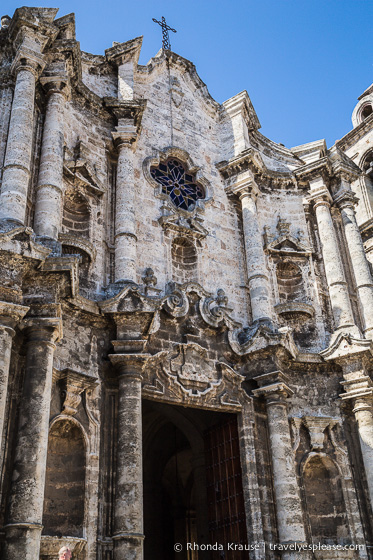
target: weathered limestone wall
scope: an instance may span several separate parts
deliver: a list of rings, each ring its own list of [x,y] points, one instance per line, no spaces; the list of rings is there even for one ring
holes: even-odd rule
[[[243,91],[221,105],[212,99],[192,63],[175,54],[162,51],[145,66],[138,65],[142,38],[114,44],[101,56],[79,51],[73,14],[56,19],[56,9],[22,8],[0,28],[0,217],[0,345],[3,352],[0,370],[0,554],[6,560],[54,560],[62,543],[74,548],[74,560],[143,560],[144,529],[142,464],[152,431],[142,434],[142,409],[158,421],[169,408],[169,424],[189,443],[196,484],[196,534],[208,540],[203,428],[230,414],[237,417],[247,535],[260,543],[337,541],[343,544],[371,544],[373,411],[372,346],[373,281],[364,251],[373,256],[370,225],[362,226],[363,246],[358,227],[371,219],[370,178],[361,174],[367,151],[372,148],[371,116],[328,151],[323,140],[289,150],[264,137],[248,94]],[[149,171],[172,158],[182,163],[206,194],[187,210],[177,209]],[[158,433],[159,448],[145,468],[148,474],[155,466],[160,479],[170,460],[171,435],[163,441]],[[278,560],[277,552],[253,552],[250,560]],[[364,548],[353,558],[372,559]],[[299,560],[297,555],[286,551],[284,560]],[[337,556],[317,556],[318,560],[337,560]],[[158,537],[157,559],[164,557]],[[146,512],[150,520],[160,513]]]

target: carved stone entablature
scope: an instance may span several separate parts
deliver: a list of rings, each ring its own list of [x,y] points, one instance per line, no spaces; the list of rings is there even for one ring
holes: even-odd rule
[[[146,178],[154,189],[156,197],[162,199],[161,212],[161,216],[159,220],[160,225],[166,230],[178,235],[189,236],[199,239],[205,238],[208,232],[202,225],[203,221],[202,215],[205,209],[205,205],[211,202],[213,194],[211,185],[203,176],[200,168],[195,165],[187,152],[181,148],[173,147],[168,147],[161,151],[154,156],[146,158],[143,164],[143,171]],[[171,158],[175,158],[185,165],[189,174],[195,177],[195,181],[203,188],[204,194],[204,198],[198,198],[193,205],[186,210],[180,207],[176,207],[171,201],[169,195],[162,192],[162,187],[151,175],[151,167],[157,166],[161,163],[165,163]]]
[[[105,192],[105,188],[97,176],[95,169],[89,162],[90,156],[89,151],[82,141],[78,141],[76,146],[72,152],[66,147],[65,147],[63,171],[66,179],[76,187],[88,191],[95,196],[102,196]]]
[[[54,370],[54,377],[56,381],[60,381],[62,390],[63,398],[62,408],[61,412],[64,414],[74,416],[76,413],[82,398],[82,393],[87,390],[92,390],[97,386],[98,380],[94,377],[90,375],[67,368],[61,371]]]
[[[211,360],[207,356],[207,351],[198,344],[194,343],[184,344],[180,343],[174,345],[170,351],[161,352],[150,358],[146,368],[143,373],[143,395],[147,398],[154,400],[160,400],[204,408],[214,408],[233,412],[241,409],[243,403],[247,396],[241,385],[245,377],[238,373],[225,363]]]
[[[303,232],[299,229],[295,235],[290,232],[291,223],[279,217],[276,229],[276,234],[272,234],[270,226],[265,226],[264,231],[265,250],[272,255],[286,256],[307,257],[311,255],[312,253],[311,249],[307,246],[303,239]]]
[[[221,161],[216,166],[226,183],[227,190],[229,190],[230,186],[236,183],[240,175],[248,171],[252,172],[256,180],[261,177],[271,179],[273,185],[295,184],[294,177],[290,171],[275,171],[268,168],[265,163],[260,153],[257,149],[250,147],[228,161]]]

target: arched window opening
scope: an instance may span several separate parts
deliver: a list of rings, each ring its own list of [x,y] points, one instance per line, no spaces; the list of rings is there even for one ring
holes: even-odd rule
[[[177,238],[173,240],[171,251],[172,263],[172,277],[174,281],[181,283],[198,280],[197,276],[197,267],[198,261],[197,252],[193,242],[186,238]]]
[[[53,425],[49,434],[46,479],[43,515],[43,535],[58,536],[83,537],[84,509],[85,483],[85,443],[80,427],[69,421],[61,420]]]
[[[294,263],[284,262],[282,263],[277,263],[276,272],[280,302],[284,303],[286,302],[299,301],[305,298],[302,273],[300,267]]]
[[[63,228],[65,231],[82,237],[89,238],[90,222],[90,216],[89,205],[83,196],[77,192],[68,191],[65,195],[63,214]]]
[[[337,468],[330,458],[318,455],[315,455],[308,460],[305,466],[303,474],[303,479],[306,497],[307,511],[309,519],[313,543],[336,544],[349,544],[350,538],[347,517],[340,476]]]
[[[368,104],[364,106],[361,111],[361,121],[363,121],[372,113],[373,109],[371,104]]]

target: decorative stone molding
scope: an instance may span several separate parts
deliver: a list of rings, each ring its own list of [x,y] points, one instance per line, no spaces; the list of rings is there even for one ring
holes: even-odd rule
[[[82,399],[82,392],[94,389],[98,384],[98,380],[93,376],[67,368],[60,371],[55,371],[55,378],[58,379],[61,383],[63,398],[62,409],[60,413],[73,416],[76,414]]]
[[[78,141],[73,151],[72,151],[65,147],[64,156],[64,163],[63,168],[64,174],[67,180],[76,187],[80,188],[87,191],[95,196],[101,196],[105,193],[105,189],[101,181],[100,181],[94,168],[90,163],[91,158],[88,149],[82,141]]]
[[[290,223],[280,217],[279,217],[276,228],[277,233],[274,236],[271,232],[270,227],[265,226],[264,231],[265,231],[264,235],[265,249],[269,254],[274,255],[296,257],[309,257],[312,253],[311,249],[304,243],[303,234],[299,229],[296,235],[290,234]]]
[[[247,395],[241,387],[244,377],[232,369],[229,365],[219,361],[209,360],[207,350],[195,343],[180,344],[174,344],[172,350],[160,352],[148,359],[147,367],[143,372],[143,394],[151,399],[174,403],[183,403],[202,408],[231,411],[239,411]]]
[[[303,315],[310,318],[313,318],[315,314],[315,310],[312,305],[304,302],[298,301],[288,301],[290,302],[275,304],[274,308],[277,314],[286,318],[290,316],[298,316]]]
[[[87,255],[90,261],[90,262],[94,262],[96,258],[97,251],[94,245],[89,240],[78,235],[70,232],[65,233],[61,232],[58,237],[58,239],[62,246],[68,246],[75,247],[79,250],[77,251],[78,255],[81,251]]]
[[[329,427],[330,432],[337,421],[335,418],[323,417],[305,416],[303,419],[303,423],[307,428],[310,436],[311,442],[311,447],[313,451],[321,451],[324,446],[325,429]]]

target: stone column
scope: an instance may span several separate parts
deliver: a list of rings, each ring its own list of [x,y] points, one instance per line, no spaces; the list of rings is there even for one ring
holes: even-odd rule
[[[38,181],[36,195],[34,229],[37,236],[55,244],[58,239],[61,223],[63,192],[64,131],[64,113],[67,90],[65,76],[49,78],[42,78],[41,82],[46,86],[48,96],[44,127]]]
[[[253,322],[258,321],[270,321],[272,316],[269,275],[266,264],[265,254],[263,248],[263,241],[259,225],[256,203],[256,199],[260,191],[252,178],[248,177],[243,179],[232,188],[232,192],[238,195],[241,201],[245,248],[249,289],[251,304]]]
[[[245,504],[247,533],[249,542],[260,545],[259,550],[254,550],[250,552],[250,559],[255,560],[262,560],[265,547],[262,518],[261,503],[257,473],[254,427],[255,420],[255,416],[252,398],[247,398],[242,404],[242,409],[237,418],[238,422],[241,461],[242,469],[242,480]]]
[[[10,360],[11,355],[12,339],[15,333],[14,329],[17,323],[22,319],[29,309],[28,307],[5,302],[0,302],[0,453],[2,448],[2,440],[5,414],[7,395]]]
[[[13,468],[13,474],[6,528],[6,537],[4,555],[4,560],[35,560],[39,558],[46,467],[52,378],[55,343],[61,334],[61,319],[54,317],[52,318],[34,318],[25,320],[27,341],[25,378],[19,416],[17,440]]]
[[[135,202],[134,169],[134,161],[133,143],[136,138],[136,128],[133,123],[132,119],[119,119],[119,123],[117,129],[113,134],[114,139],[118,147],[118,159],[116,189],[115,239],[115,282],[132,282],[136,283],[136,246],[137,242],[136,231]]]
[[[16,60],[14,71],[16,75],[16,81],[11,113],[6,151],[3,172],[0,200],[0,223],[3,228],[24,225],[26,213],[27,200],[31,166],[34,122],[35,80],[44,62],[38,59],[24,58],[21,53]]]
[[[295,471],[294,454],[292,447],[286,399],[294,392],[287,386],[288,378],[282,373],[278,371],[258,376],[254,378],[258,383],[260,388],[253,391],[255,396],[265,396],[267,411],[270,446],[272,462],[274,491],[275,495],[278,531],[280,543],[295,543],[304,544],[306,540],[300,495]],[[288,551],[282,553],[282,560],[297,560],[300,556],[300,552]],[[303,552],[301,558],[310,558],[310,554]]]
[[[344,380],[341,384],[344,388],[346,392],[340,395],[342,400],[352,400],[353,410],[357,423],[359,434],[360,443],[367,480],[372,510],[373,508],[373,383],[367,372],[370,368],[370,351],[363,351],[359,354],[357,351],[353,356],[342,357],[336,361],[342,368]]]
[[[143,511],[142,432],[142,410],[141,393],[142,371],[148,356],[144,354],[115,354],[108,357],[118,370],[119,389],[118,394],[117,456],[115,504],[114,509],[114,532],[113,536],[114,548],[113,560],[143,560]]]
[[[349,186],[342,186],[342,188],[336,196],[336,202],[340,209],[348,248],[350,256],[356,284],[356,288],[359,299],[361,313],[364,324],[364,334],[371,339],[373,331],[373,282],[369,264],[367,260],[359,228],[357,224],[354,207],[356,199]]]
[[[330,210],[331,196],[321,180],[321,184],[317,182],[317,188],[312,188],[309,197],[309,201],[313,203],[315,210],[326,276],[335,324],[335,330],[341,332],[346,332],[360,339],[360,333],[358,328],[355,324],[348,289],[337,239]]]

